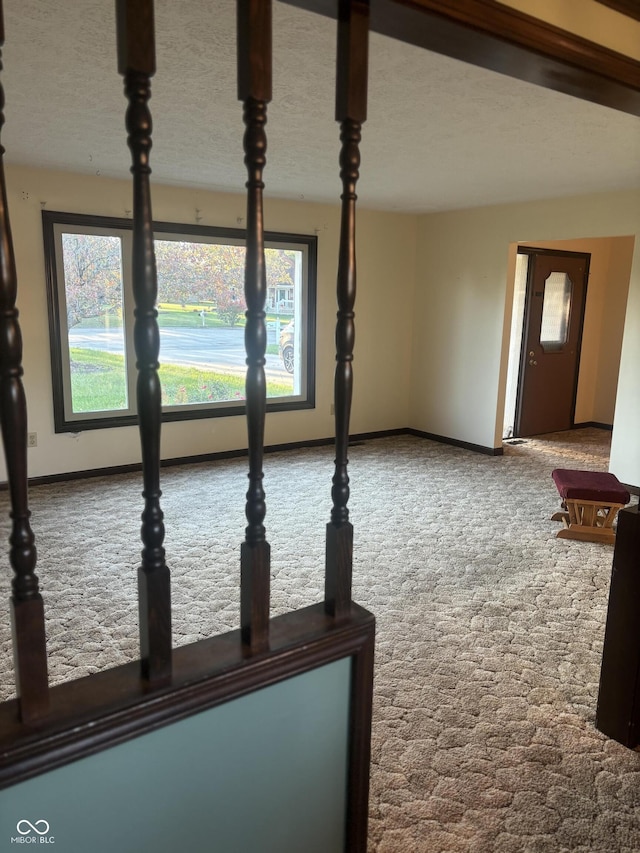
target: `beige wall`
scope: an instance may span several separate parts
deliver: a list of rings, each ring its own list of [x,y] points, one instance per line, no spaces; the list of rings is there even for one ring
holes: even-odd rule
[[[594,0],[498,0],[504,5],[511,7],[615,51],[636,59],[640,59],[640,22],[622,14]]]
[[[435,434],[493,448],[503,327],[509,240],[505,238],[505,222],[493,222],[480,210],[425,215],[419,218],[416,294],[412,356],[410,426]]]
[[[601,411],[612,412],[614,421],[617,396],[619,373],[627,311],[629,286],[634,253],[638,239],[628,238],[619,238],[612,241],[608,273],[608,284],[612,298],[608,301],[602,324],[602,340],[600,361],[601,367],[598,376],[598,385],[596,397],[595,420],[601,420]],[[618,329],[622,330],[619,345],[621,350],[617,351]],[[640,334],[640,328],[636,328],[636,334]]]
[[[640,192],[610,194],[419,216],[359,210],[355,383],[351,432],[367,432],[408,426],[486,447],[500,447],[503,390],[506,372],[510,310],[509,258],[518,242],[640,236]],[[14,167],[8,170],[9,197],[19,278],[19,303],[24,342],[25,385],[29,408],[29,430],[38,432],[38,447],[29,451],[30,475],[35,476],[127,464],[139,460],[138,434],[134,426],[56,436],[53,427],[48,327],[40,213],[42,208],[121,216],[131,207],[128,182]],[[266,205],[267,228],[319,234],[316,409],[267,415],[266,442],[272,444],[326,437],[334,432],[330,408],[333,392],[336,264],[339,222],[339,207],[270,199]],[[633,240],[598,240],[593,274],[600,283],[592,292],[590,357],[584,363],[589,375],[581,387],[580,419],[607,422],[614,395],[617,331],[623,315],[623,293]],[[640,239],[636,241],[621,363],[612,452],[612,470],[626,482],[640,484],[640,455],[634,427],[640,420],[640,395],[633,368],[640,360]],[[245,215],[243,196],[156,185],[153,196],[155,218],[193,223],[197,207],[204,223],[235,227]],[[246,447],[244,418],[223,417],[163,425],[162,457],[166,459]],[[605,282],[619,294],[608,304],[603,296]]]
[[[35,476],[127,464],[140,460],[138,428],[130,427],[56,435],[53,428],[49,343],[41,220],[41,208],[123,217],[132,204],[129,182],[14,167],[8,169],[9,202],[19,281],[19,306],[24,345],[25,386],[29,412],[29,430],[38,432],[38,447],[29,450],[29,474]],[[356,376],[351,427],[353,433],[405,427],[408,421],[410,334],[410,305],[413,299],[416,219],[412,216],[361,211],[358,220],[358,294],[356,303],[357,327],[354,370]],[[339,207],[270,199],[264,207],[267,229],[318,235],[317,370],[316,409],[267,415],[266,444],[272,444],[332,436],[334,423],[329,411],[333,393],[336,264],[339,229]],[[242,195],[208,193],[195,189],[155,186],[152,192],[155,219],[191,223],[198,207],[203,224],[236,227],[246,214]],[[224,417],[164,424],[162,435],[162,457],[171,458],[246,447],[244,418]],[[3,464],[0,476],[7,479]]]
[[[640,235],[640,195],[637,191],[595,195],[515,205],[505,205],[419,217],[415,319],[412,353],[412,399],[410,405],[411,427],[492,448],[500,446],[503,389],[506,375],[511,310],[508,268],[517,243]],[[627,427],[628,419],[640,419],[640,395],[631,378],[633,342],[640,337],[640,311],[632,312],[640,297],[640,240],[636,240],[623,348],[613,442],[616,464],[628,483],[640,483],[640,455],[630,449],[631,439]],[[595,398],[591,408],[597,420]],[[612,315],[605,323],[616,325]],[[606,395],[595,391],[603,402]],[[628,254],[630,241],[624,243]]]
[[[638,379],[638,365],[640,365],[640,239],[636,238],[626,316],[615,412],[613,437],[610,461],[610,469],[623,482],[640,487],[640,442],[638,436],[638,426],[640,422],[640,383]],[[636,216],[640,216],[640,210],[636,209]]]

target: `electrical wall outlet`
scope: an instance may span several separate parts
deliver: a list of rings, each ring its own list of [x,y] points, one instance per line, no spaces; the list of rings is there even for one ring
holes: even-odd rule
[[[29,432],[27,438],[27,446],[30,447],[36,447],[37,445],[37,432]]]

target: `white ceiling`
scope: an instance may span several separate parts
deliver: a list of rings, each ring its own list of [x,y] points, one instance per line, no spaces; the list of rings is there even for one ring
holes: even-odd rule
[[[374,208],[422,212],[640,187],[640,119],[372,34],[370,46],[369,118],[363,129],[360,205]],[[4,82],[6,95],[6,123],[2,136],[8,162],[120,177],[128,175],[129,155],[125,140],[122,82],[116,71],[114,0],[5,0]],[[154,122],[152,165],[155,181],[241,192],[246,179],[242,150],[242,114],[235,87],[235,3],[231,0],[156,0],[157,73],[153,81],[151,106]],[[341,193],[338,175],[338,128],[334,120],[335,22],[276,2],[274,8],[274,97],[268,112],[268,161],[265,173],[266,193],[273,196],[335,202]]]

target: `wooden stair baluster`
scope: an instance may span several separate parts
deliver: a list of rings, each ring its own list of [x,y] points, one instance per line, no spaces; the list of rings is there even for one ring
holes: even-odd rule
[[[325,610],[334,617],[339,618],[349,614],[351,603],[352,577],[353,527],[349,520],[348,502],[349,498],[348,453],[349,427],[353,382],[352,362],[355,336],[354,311],[356,284],[355,228],[356,218],[356,186],[359,175],[361,126],[366,119],[367,95],[369,7],[365,0],[339,0],[336,96],[336,120],[341,123],[340,174],[343,186],[337,287],[336,364],[334,389],[335,397],[335,439],[336,455],[332,491],[333,507],[326,535]]]
[[[22,340],[16,307],[17,283],[15,260],[8,209],[3,159],[5,148],[0,144],[0,416],[10,495],[12,525],[9,557],[13,572],[11,604],[16,686],[22,722],[33,721],[46,715],[49,705],[47,659],[43,603],[35,570],[37,555],[34,536],[29,521],[27,463],[27,420],[26,401],[22,378]],[[0,130],[4,124],[4,89],[0,84]],[[0,1],[0,49],[4,44],[4,23],[2,6]],[[0,52],[0,72],[3,66]]]
[[[126,114],[127,141],[132,154],[133,196],[133,285],[135,304],[134,339],[138,370],[137,400],[142,456],[144,509],[142,515],[141,537],[143,544],[138,582],[141,659],[143,677],[154,683],[164,683],[171,677],[171,628],[170,573],[165,561],[163,514],[160,505],[160,475],[161,389],[158,373],[159,333],[156,308],[157,284],[149,178],[152,121],[148,105],[150,94],[150,78],[155,72],[154,17],[153,0],[117,0],[118,70],[124,76],[125,94],[129,103]]]
[[[245,165],[247,169],[247,221],[245,286],[246,312],[245,345],[247,354],[246,401],[249,459],[249,486],[246,496],[246,511],[247,525],[241,551],[241,628],[243,643],[250,652],[266,650],[269,644],[270,550],[263,522],[266,514],[265,495],[263,487],[263,454],[266,401],[265,357],[266,341],[265,303],[266,299],[266,274],[264,249],[263,196],[263,172],[266,162],[266,136],[267,104],[271,98],[271,0],[237,0],[238,97],[243,103]]]

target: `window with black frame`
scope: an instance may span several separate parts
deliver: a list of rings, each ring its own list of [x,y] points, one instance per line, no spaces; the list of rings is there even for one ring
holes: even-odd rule
[[[55,425],[56,433],[136,423],[136,362],[133,337],[134,311],[131,265],[131,220],[43,211],[43,224],[47,274]],[[164,421],[242,414],[244,410],[245,355],[244,342],[244,232],[239,230],[155,222],[154,231],[158,286],[157,308],[160,337],[160,372]],[[267,412],[313,407],[315,400],[315,348],[316,236],[267,232],[265,242],[267,344],[265,358]]]

